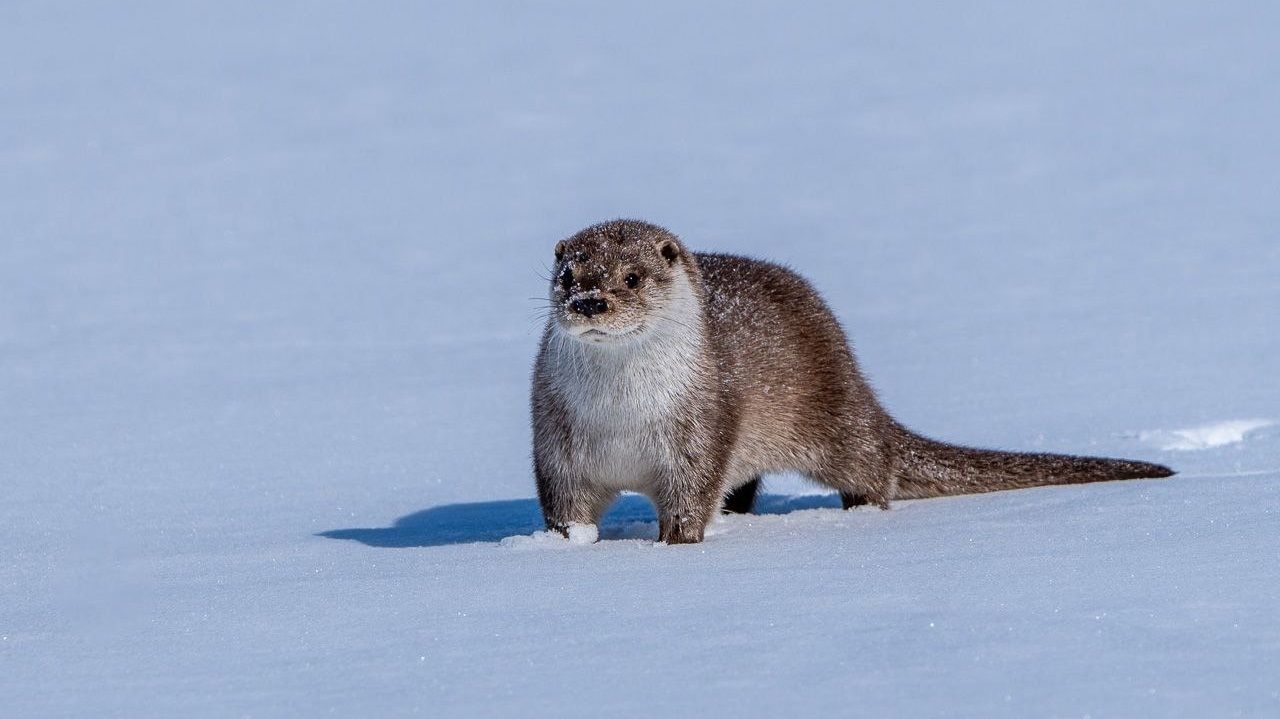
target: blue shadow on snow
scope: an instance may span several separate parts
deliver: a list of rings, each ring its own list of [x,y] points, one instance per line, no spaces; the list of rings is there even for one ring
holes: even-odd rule
[[[338,529],[322,532],[318,536],[334,539],[353,540],[372,547],[387,548],[427,547],[482,542],[496,542],[508,536],[530,534],[544,528],[537,499],[530,498],[443,505],[426,509],[401,517],[391,527]],[[619,498],[601,522],[602,536],[607,538],[618,533],[609,529],[641,522],[657,522],[651,503],[644,496],[628,494]],[[841,507],[838,495],[805,495],[795,496],[762,494],[757,497],[755,514],[784,514],[799,510]]]

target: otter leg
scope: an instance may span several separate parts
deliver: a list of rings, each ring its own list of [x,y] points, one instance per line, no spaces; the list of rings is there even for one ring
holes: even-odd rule
[[[659,541],[669,544],[699,543],[703,541],[705,528],[720,506],[722,499],[722,483],[711,476],[685,474],[673,478],[655,490],[652,497],[659,517]]]
[[[690,544],[702,542],[704,538],[705,528],[708,521],[699,516],[699,512],[682,513],[676,512],[662,512],[659,519],[659,536],[658,541],[668,544]]]
[[[588,485],[581,485],[568,495],[559,495],[550,501],[543,501],[543,515],[546,528],[567,537],[569,524],[581,524],[598,525],[604,513],[618,497],[618,492]]]
[[[761,477],[757,476],[749,482],[733,490],[725,497],[722,508],[722,513],[728,514],[733,513],[744,514],[752,512]]]
[[[864,504],[872,504],[887,510],[896,490],[896,482],[882,457],[876,454],[870,455],[851,452],[842,452],[829,462],[809,473],[811,478],[839,491],[845,509]]]
[[[864,494],[847,492],[840,492],[843,509],[848,510],[859,506],[863,506],[869,503],[868,497]]]
[[[601,517],[618,495],[617,491],[605,488],[586,481],[576,481],[555,475],[540,468],[536,468],[538,494],[546,527],[567,537],[569,524],[598,524]]]

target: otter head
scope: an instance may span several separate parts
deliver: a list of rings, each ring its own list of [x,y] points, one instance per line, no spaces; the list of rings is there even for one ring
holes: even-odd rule
[[[557,244],[550,291],[554,322],[561,331],[581,341],[596,344],[621,344],[639,340],[664,321],[681,292],[688,292],[688,282],[682,282],[687,253],[676,237],[664,229],[640,221],[620,220],[592,226]]]

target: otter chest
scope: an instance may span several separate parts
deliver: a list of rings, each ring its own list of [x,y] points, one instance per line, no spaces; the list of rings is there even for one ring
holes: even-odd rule
[[[654,363],[622,362],[588,363],[578,368],[572,383],[562,387],[572,422],[571,461],[594,482],[618,489],[643,491],[670,468],[676,439],[674,430],[681,400],[685,397],[685,378],[678,373],[660,373]]]

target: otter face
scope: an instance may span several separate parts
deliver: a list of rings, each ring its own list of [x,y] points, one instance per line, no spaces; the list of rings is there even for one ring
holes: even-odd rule
[[[676,239],[664,230],[642,223],[620,221],[591,227],[555,245],[556,262],[550,288],[554,322],[559,330],[580,341],[595,344],[621,344],[639,340],[664,317],[664,308],[670,305],[675,285],[674,280],[683,251]]]

